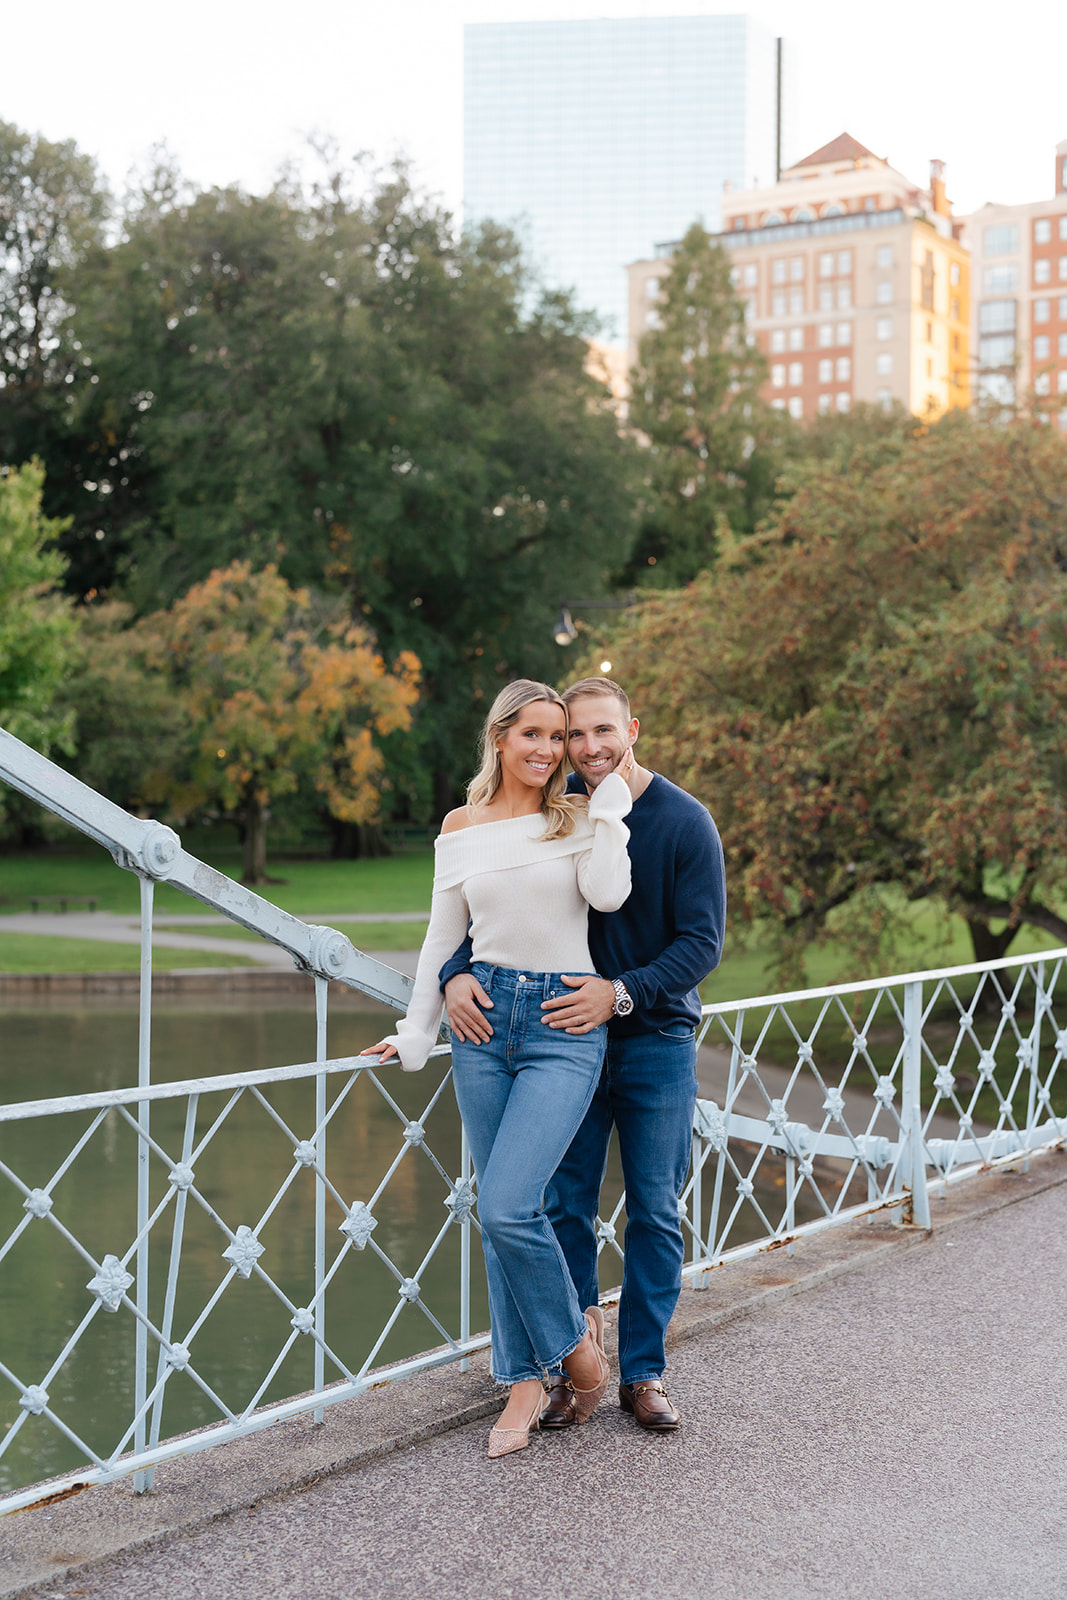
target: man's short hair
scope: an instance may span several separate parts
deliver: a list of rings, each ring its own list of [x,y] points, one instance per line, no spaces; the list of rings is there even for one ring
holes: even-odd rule
[[[619,684],[608,678],[599,676],[584,678],[568,686],[562,693],[564,704],[569,707],[573,700],[586,696],[596,696],[615,699],[621,707],[627,724],[631,719],[631,712],[629,699]]]

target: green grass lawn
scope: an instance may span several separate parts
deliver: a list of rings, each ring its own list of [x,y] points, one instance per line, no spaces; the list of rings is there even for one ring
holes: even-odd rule
[[[139,946],[46,936],[5,933],[0,923],[0,973],[94,972],[137,971],[140,963]],[[152,963],[157,970],[170,970],[201,967],[255,966],[255,962],[244,955],[163,948],[155,948]]]
[[[260,891],[264,896],[295,915],[326,918],[341,911],[362,913],[428,910],[432,893],[433,851],[413,848],[382,859],[337,862],[326,859],[278,859],[270,861],[269,872],[277,880]],[[135,875],[116,867],[107,851],[89,846],[23,855],[0,856],[0,913],[29,910],[30,896],[91,895],[103,911],[139,913],[139,884]],[[165,884],[158,884],[154,903],[159,913],[196,911],[198,902]],[[239,880],[242,860],[236,848],[217,847],[207,850],[202,858],[218,870]]]

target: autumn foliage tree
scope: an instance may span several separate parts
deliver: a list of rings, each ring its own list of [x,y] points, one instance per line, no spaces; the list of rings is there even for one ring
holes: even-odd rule
[[[272,565],[256,573],[248,562],[234,562],[193,587],[169,609],[145,618],[130,630],[129,643],[148,678],[171,688],[172,726],[185,731],[155,766],[148,752],[141,786],[146,803],[164,803],[177,817],[217,808],[241,821],[244,832],[244,882],[266,882],[266,830],[270,804],[301,789],[314,795],[334,818],[364,824],[377,816],[384,779],[384,759],[374,739],[408,726],[417,693],[419,662],[404,652],[389,670],[367,631],[351,622],[336,606],[316,600],[308,590],[291,588]]]
[[[710,804],[724,832],[734,908],[777,925],[787,968],[810,941],[826,937],[829,917],[846,920],[858,957],[870,958],[886,931],[886,885],[895,885],[912,902],[935,896],[968,922],[976,960],[1000,957],[1025,923],[1067,942],[1062,896],[1067,880],[1067,441],[1039,419],[1021,418],[1004,427],[956,415],[931,428],[920,425],[810,465],[773,525],[736,547],[688,588],[646,599],[612,642],[613,672],[627,685],[645,722],[651,760]]]

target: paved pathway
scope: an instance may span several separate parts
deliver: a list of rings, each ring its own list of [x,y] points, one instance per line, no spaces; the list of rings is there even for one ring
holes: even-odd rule
[[[192,1536],[87,1571],[34,1593],[108,1600],[353,1600],[387,1595],[422,1600],[875,1600],[1060,1600],[1067,1594],[1067,1342],[1064,1316],[1067,1185],[1059,1185],[816,1288],[678,1346],[671,1360],[672,1389],[685,1409],[686,1426],[677,1437],[649,1438],[606,1402],[588,1427],[561,1437],[537,1437],[522,1454],[492,1463],[485,1456],[486,1423],[473,1424],[216,1523]]]

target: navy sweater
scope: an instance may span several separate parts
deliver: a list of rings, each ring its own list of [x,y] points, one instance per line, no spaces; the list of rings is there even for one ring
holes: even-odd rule
[[[610,1019],[608,1029],[613,1038],[649,1033],[677,1024],[695,1025],[700,1015],[699,982],[718,965],[722,954],[726,908],[723,854],[717,830],[706,808],[671,782],[656,773],[627,816],[632,885],[628,900],[614,913],[589,912],[589,947],[596,972],[610,979],[621,978],[636,1005],[629,1017]],[[469,939],[440,972],[441,984],[470,966],[471,947]],[[568,786],[572,793],[585,793],[581,780],[572,774]]]

